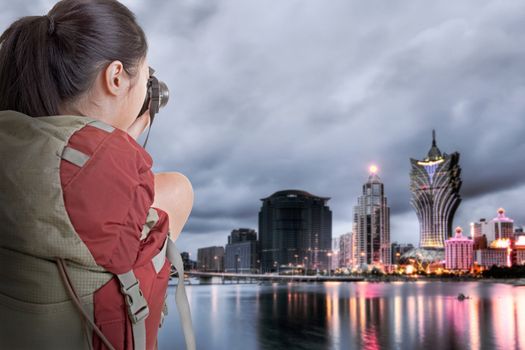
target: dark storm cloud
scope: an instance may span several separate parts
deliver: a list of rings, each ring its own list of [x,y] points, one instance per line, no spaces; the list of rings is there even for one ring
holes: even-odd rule
[[[506,206],[508,214],[520,224],[525,223],[525,147],[522,117],[525,111],[525,21],[525,5],[519,2],[473,1],[452,2],[388,1],[309,1],[126,1],[147,33],[150,45],[149,62],[169,85],[172,95],[168,106],[155,121],[148,147],[154,159],[156,171],[181,171],[192,181],[195,193],[194,209],[180,241],[182,248],[194,251],[199,246],[225,243],[227,234],[235,227],[257,228],[257,215],[262,198],[282,189],[294,188],[329,197],[334,221],[334,237],[351,229],[352,210],[372,162],[379,166],[392,212],[392,240],[418,242],[417,219],[409,203],[409,158],[424,158],[431,144],[431,129],[436,128],[438,145],[443,153],[460,152],[463,172],[462,204],[454,222],[463,226],[481,217],[493,217],[498,206]],[[12,21],[14,16],[47,11],[44,1],[37,12],[26,2],[3,4],[2,23]]]

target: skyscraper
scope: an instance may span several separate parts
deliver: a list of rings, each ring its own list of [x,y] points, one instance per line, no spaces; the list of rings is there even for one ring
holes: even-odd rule
[[[358,205],[354,207],[354,226],[356,241],[356,245],[354,249],[357,264],[381,264],[388,265],[391,263],[390,228],[390,210],[387,204],[387,199],[384,194],[384,186],[377,174],[377,167],[371,166],[368,181],[362,186],[362,195],[358,199]]]
[[[436,144],[435,131],[433,131],[432,145],[426,158],[422,160],[411,159],[410,188],[412,196],[411,203],[415,209],[420,225],[420,240],[419,244],[421,248],[444,248],[444,242],[447,238],[452,236],[452,230],[453,218],[461,200],[459,192],[462,183],[460,178],[459,153],[455,152],[451,154],[441,153]]]
[[[497,212],[497,216],[489,222],[491,235],[490,239],[504,239],[508,238],[510,239],[514,239],[514,221],[510,218],[505,215],[505,211],[503,208],[499,208]]]
[[[259,228],[261,251],[261,267],[263,272],[277,271],[281,265],[295,264],[302,263],[308,269],[327,269],[330,260],[328,254],[331,250],[332,236],[332,213],[327,204],[329,197],[318,197],[304,191],[294,190],[284,190],[276,192],[267,198],[260,199],[263,203],[259,213]]]
[[[476,222],[471,223],[471,235],[474,240],[478,239],[483,236],[485,236],[488,244],[497,239],[514,238],[514,222],[511,218],[507,217],[503,208],[499,208],[497,212],[497,217],[489,221],[483,218]]]
[[[340,267],[353,267],[354,263],[354,255],[353,248],[352,233],[346,233],[340,236],[339,245],[340,243],[339,252],[340,250],[339,257],[339,263]]]

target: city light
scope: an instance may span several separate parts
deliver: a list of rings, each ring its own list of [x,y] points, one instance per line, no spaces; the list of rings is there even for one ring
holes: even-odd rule
[[[498,239],[491,242],[490,247],[493,248],[509,248],[510,246],[510,240],[508,239]]]
[[[378,167],[375,165],[371,165],[369,169],[370,173],[375,174],[378,172]]]

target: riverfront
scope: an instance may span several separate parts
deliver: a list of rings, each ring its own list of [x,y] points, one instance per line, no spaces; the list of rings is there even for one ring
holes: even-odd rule
[[[430,348],[453,349],[517,349],[525,347],[525,333],[518,331],[525,328],[525,287],[515,287],[510,284],[477,282],[452,282],[423,280],[411,282],[365,282],[285,283],[261,284],[187,285],[198,349],[380,349],[415,349]],[[170,287],[168,297],[169,313],[159,333],[159,349],[185,348],[174,300],[175,287]],[[456,297],[461,293],[468,295],[468,299],[461,301]]]

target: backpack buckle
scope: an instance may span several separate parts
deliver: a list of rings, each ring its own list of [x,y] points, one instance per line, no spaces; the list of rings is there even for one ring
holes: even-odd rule
[[[135,279],[134,283],[130,285],[126,285],[121,283],[121,291],[124,295],[130,319],[135,324],[141,321],[146,318],[149,314],[149,308],[146,300],[143,295],[142,291],[140,290],[140,286],[139,281]]]

